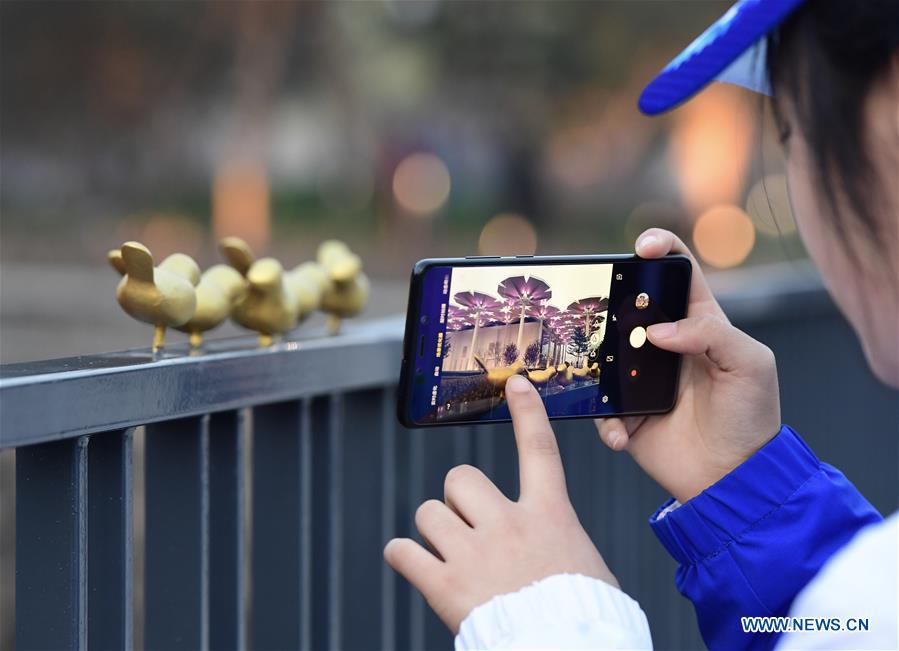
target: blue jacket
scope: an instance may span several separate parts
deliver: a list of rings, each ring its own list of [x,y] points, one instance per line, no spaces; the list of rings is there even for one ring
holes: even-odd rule
[[[741,616],[786,616],[795,597],[834,553],[846,544],[860,528],[882,520],[881,516],[840,471],[820,461],[794,430],[784,425],[775,437],[742,465],[694,498],[674,510],[662,513],[673,502],[669,499],[650,519],[650,524],[665,547],[680,564],[675,576],[678,590],[694,604],[702,637],[710,649],[770,649],[775,645],[778,635],[742,633]]]

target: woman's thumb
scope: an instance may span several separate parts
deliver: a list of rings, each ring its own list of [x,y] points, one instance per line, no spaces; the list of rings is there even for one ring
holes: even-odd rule
[[[648,339],[654,345],[662,349],[688,355],[705,355],[719,368],[724,371],[745,371],[773,365],[773,353],[765,346],[737,328],[721,317],[712,315],[692,316],[676,322],[653,324],[647,328]]]

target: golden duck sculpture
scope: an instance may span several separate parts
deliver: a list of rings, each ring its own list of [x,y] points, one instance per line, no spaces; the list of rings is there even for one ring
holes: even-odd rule
[[[331,282],[325,270],[317,262],[312,261],[301,264],[285,274],[285,280],[293,291],[298,301],[299,307],[298,321],[302,321],[321,307],[323,295],[331,286]]]
[[[330,286],[330,281],[324,269],[315,262],[306,262],[301,264],[289,271],[282,271],[284,281],[297,304],[297,314],[294,327],[314,312],[320,307],[322,296],[326,288]],[[246,278],[255,262],[255,256],[247,244],[242,239],[235,237],[226,237],[220,241],[220,248],[231,266]]]
[[[474,360],[485,374],[487,382],[491,384],[496,389],[504,389],[506,381],[514,375],[525,373],[525,368],[523,360],[516,360],[513,364],[505,366],[497,367],[488,369],[484,362],[479,356],[475,355]]]
[[[552,378],[556,376],[558,372],[554,365],[547,368],[538,370],[528,370],[527,375],[529,380],[538,387],[546,385]]]
[[[585,365],[581,367],[571,368],[571,372],[575,380],[580,381],[586,380],[587,378],[591,376],[591,368]]]
[[[571,366],[566,363],[561,363],[556,367],[557,371],[556,380],[559,385],[564,386],[570,385],[575,380]]]
[[[299,310],[299,302],[294,292],[285,280],[285,275],[282,265],[275,258],[263,258],[252,263],[246,274],[247,290],[234,306],[232,313],[233,320],[240,325],[259,334],[260,345],[265,346],[271,345],[275,336],[280,336],[296,327]]]
[[[245,278],[248,273],[250,268],[255,261],[255,256],[245,241],[237,237],[226,237],[219,241],[219,248],[229,264]]]
[[[366,306],[370,292],[370,284],[368,278],[362,271],[361,259],[349,249],[348,245],[336,240],[328,240],[321,244],[317,253],[317,259],[325,273],[328,282],[323,291],[320,309],[328,315],[329,329],[333,335],[338,331],[342,320],[356,315]]]
[[[130,241],[123,244],[121,248],[108,253],[108,261],[122,276],[116,292],[117,300],[124,311],[134,318],[153,325],[155,329],[152,350],[156,352],[164,347],[166,328],[182,326],[194,316],[197,304],[195,285],[199,282],[200,270],[196,263],[188,255],[177,253],[169,256],[155,268],[151,252],[142,243]]]
[[[184,324],[175,328],[188,334],[191,346],[196,348],[202,345],[203,333],[215,328],[226,320],[238,302],[242,300],[247,291],[247,282],[241,274],[229,265],[217,264],[204,271],[195,289],[197,304],[195,314]]]

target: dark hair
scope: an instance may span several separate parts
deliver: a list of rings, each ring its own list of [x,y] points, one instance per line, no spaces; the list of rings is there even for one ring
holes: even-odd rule
[[[800,129],[812,157],[817,185],[830,206],[829,214],[837,233],[845,238],[848,224],[839,218],[841,205],[852,208],[871,237],[877,240],[880,230],[872,204],[875,199],[895,188],[871,187],[873,166],[866,147],[865,100],[875,82],[888,72],[893,57],[899,47],[899,0],[809,0],[767,38],[767,71],[776,96],[771,105],[784,143],[788,138],[791,126]],[[795,124],[790,125],[784,111],[784,99],[789,103]]]

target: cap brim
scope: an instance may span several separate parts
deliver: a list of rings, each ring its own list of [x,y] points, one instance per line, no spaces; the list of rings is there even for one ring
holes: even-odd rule
[[[776,27],[805,0],[740,0],[664,68],[645,88],[638,101],[639,110],[648,115],[654,115],[670,110],[691,97],[715,79],[739,85],[755,91],[771,94],[765,64],[765,36]]]

